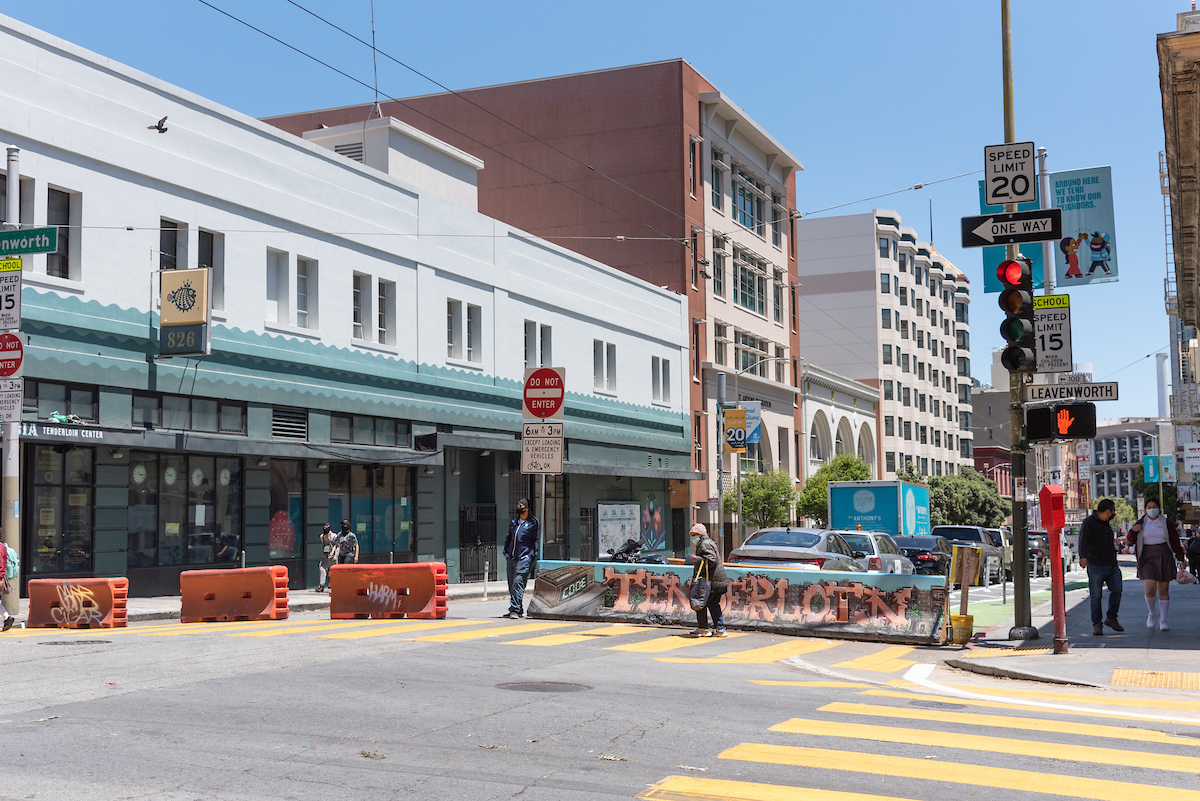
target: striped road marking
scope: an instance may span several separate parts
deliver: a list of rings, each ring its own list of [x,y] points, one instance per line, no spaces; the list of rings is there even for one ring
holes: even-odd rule
[[[629,643],[616,646],[609,646],[607,650],[623,651],[641,653],[660,653],[693,646],[708,644],[738,637],[745,636],[745,632],[730,632],[726,638],[691,638],[678,634],[655,638],[635,643]]]
[[[917,662],[898,658],[912,652],[915,648],[902,646],[892,646],[873,653],[837,664],[833,667],[875,672],[891,673],[906,670]]]
[[[822,688],[870,688],[874,686],[870,684],[838,681],[789,681],[767,680],[748,680],[751,683],[768,686],[792,686]]]
[[[452,627],[468,625],[479,625],[483,621],[459,620],[449,620],[423,621],[413,620],[412,622],[396,623],[392,621],[388,621],[391,625],[323,635],[315,635],[311,639],[344,639],[348,640],[361,639]]]
[[[1018,704],[941,695],[900,692],[873,689],[862,692],[858,695],[929,701],[949,704],[1030,712],[1031,706]],[[1054,708],[1045,710],[1054,714],[1090,717],[1116,718],[1146,722],[1145,716],[1125,715],[1105,709],[1092,711],[1073,709]],[[1174,720],[1171,725],[1187,725],[1196,726],[1200,724]]]
[[[700,778],[684,776],[671,776],[635,797],[647,801],[910,801],[893,797],[849,792]]]
[[[724,654],[714,658],[656,658],[656,661],[672,663],[767,664],[800,655],[816,652],[834,647],[839,643],[817,640],[802,640],[794,642],[786,642],[760,648]]]
[[[1200,702],[1191,702],[1180,700],[1154,700],[1125,698],[1093,694],[1073,694],[1005,688],[982,687],[967,685],[950,685],[955,689],[976,693],[984,693],[997,696],[1016,697],[1075,703],[1086,702],[1102,705],[1168,710],[1173,711],[1200,711]]]
[[[1015,791],[1028,791],[1034,787],[1038,793],[1099,801],[1200,801],[1200,792],[1152,785],[1095,779],[1071,775],[1044,773],[979,765],[861,753],[847,754],[846,751],[747,743],[730,748],[718,756],[723,759],[870,774],[891,777],[945,782]],[[1052,744],[1042,743],[1041,748],[1046,751]]]
[[[530,623],[512,626],[503,625],[495,626],[480,630],[457,632],[413,638],[418,641],[439,642],[457,642],[501,636],[514,634],[540,631],[574,625],[578,625],[571,623]]]
[[[378,626],[384,624],[395,624],[395,620],[340,620],[331,622],[327,621],[317,623],[309,621],[309,625],[305,625],[288,628],[278,628],[230,633],[223,635],[229,637],[248,637],[261,638],[328,630],[353,628],[364,626]]]

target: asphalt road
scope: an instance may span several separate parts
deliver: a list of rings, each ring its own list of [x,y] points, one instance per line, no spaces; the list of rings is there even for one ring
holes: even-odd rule
[[[141,624],[119,631],[12,632],[0,638],[0,663],[5,679],[0,797],[18,799],[246,799],[601,799],[614,798],[863,801],[882,798],[959,799],[983,787],[988,798],[1200,799],[1200,696],[1189,694],[1075,692],[936,670],[939,650],[752,634],[705,641],[678,638],[678,630],[498,619],[503,603],[457,604],[447,622],[333,622],[316,614],[268,624]],[[502,685],[543,682],[572,683],[574,692],[527,691]],[[955,696],[913,682],[970,683]]]

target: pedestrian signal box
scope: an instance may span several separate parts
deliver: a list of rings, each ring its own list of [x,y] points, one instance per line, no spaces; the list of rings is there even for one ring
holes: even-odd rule
[[[1001,358],[1002,367],[1014,372],[1034,372],[1036,368],[1035,332],[1032,275],[1029,259],[1005,260],[997,267],[997,276],[1003,288],[999,298],[999,305],[1006,316],[999,329],[1006,343]]]
[[[1096,435],[1096,416],[1095,405],[1091,403],[1074,403],[1029,408],[1026,413],[1026,439],[1032,442],[1062,440],[1093,439]]]

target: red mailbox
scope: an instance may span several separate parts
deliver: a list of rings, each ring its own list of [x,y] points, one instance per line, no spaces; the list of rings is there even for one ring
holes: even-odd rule
[[[1059,485],[1044,485],[1039,493],[1042,525],[1047,529],[1062,529],[1065,525],[1065,490]]]

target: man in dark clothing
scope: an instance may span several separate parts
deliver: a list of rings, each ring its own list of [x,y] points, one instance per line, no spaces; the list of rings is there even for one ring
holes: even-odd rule
[[[1109,498],[1104,498],[1098,503],[1096,511],[1082,522],[1078,538],[1079,564],[1088,572],[1093,635],[1103,635],[1103,625],[1107,625],[1117,631],[1124,631],[1118,620],[1123,583],[1123,579],[1118,565],[1114,534],[1109,523],[1115,515],[1115,502]],[[1108,616],[1101,622],[1102,602],[1102,590],[1106,583],[1109,589]]]
[[[538,548],[540,541],[540,522],[536,517],[532,516],[528,499],[522,498],[518,503],[517,509],[518,515],[512,519],[506,539],[503,552],[507,562],[507,575],[510,594],[510,605],[507,617],[518,620],[523,614],[523,599],[525,588],[531,574],[536,568]]]
[[[335,564],[357,564],[359,556],[359,543],[355,534],[351,529],[349,520],[342,520],[341,529],[335,542]]]

